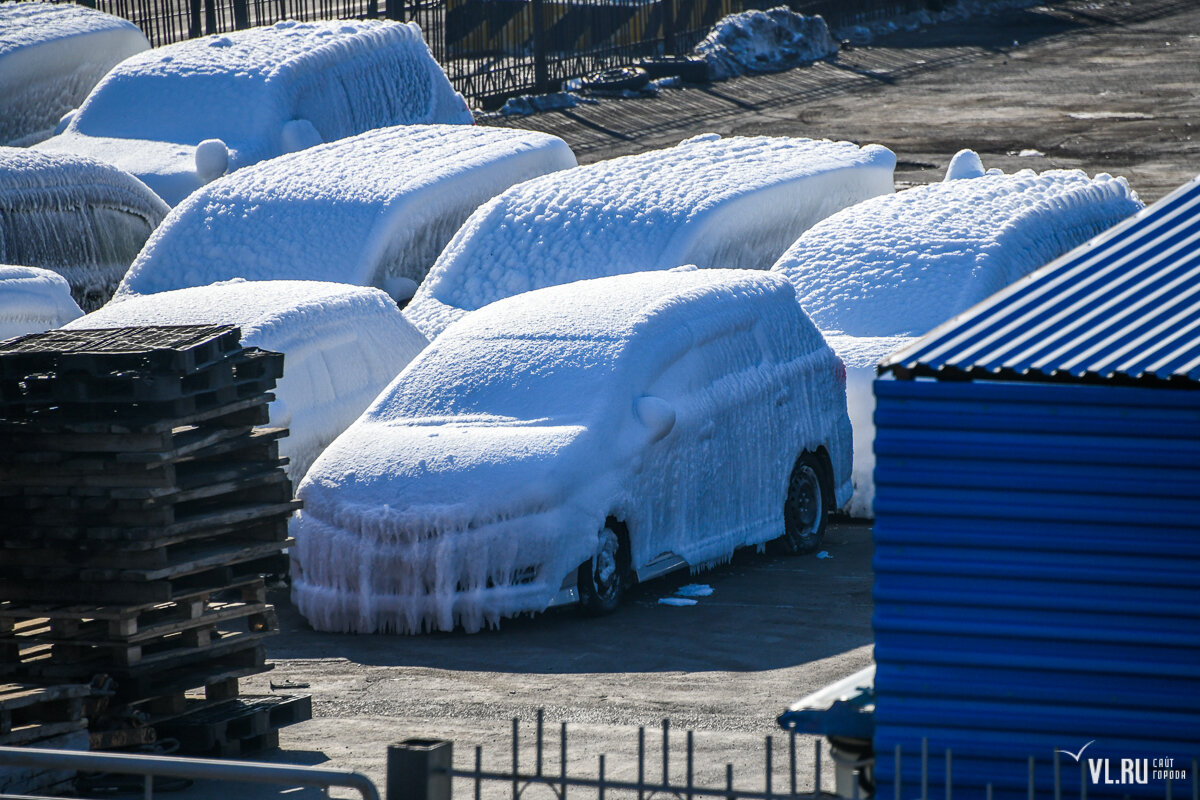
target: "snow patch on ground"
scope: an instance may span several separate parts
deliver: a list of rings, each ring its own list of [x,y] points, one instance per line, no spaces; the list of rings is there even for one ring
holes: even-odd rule
[[[676,146],[549,174],[514,186],[474,212],[445,248],[404,313],[430,338],[468,312],[505,297],[543,287],[585,279],[680,266],[767,268],[802,231],[830,214],[869,197],[891,192],[895,155],[881,146],[796,138],[744,137],[721,138],[713,134],[691,138]]]
[[[146,244],[116,293],[119,299],[241,277],[250,280],[303,279],[382,287],[399,300],[410,297],[450,238],[476,207],[518,182],[577,164],[573,154],[563,140],[543,133],[459,125],[411,125],[380,129],[246,167],[196,191],[174,210]]]
[[[52,271],[31,267],[0,264],[0,341],[30,333],[39,333],[59,327],[82,315],[82,311],[71,297],[70,286],[64,278]]]
[[[47,154],[24,148],[0,147],[0,263],[25,264],[55,271],[68,281],[75,301],[86,310],[95,309],[109,299],[145,241],[170,209],[140,181],[110,164],[71,154]]]
[[[27,146],[50,136],[62,116],[79,105],[98,81],[118,62],[131,55],[149,49],[147,38],[134,24],[118,17],[78,5],[35,2],[2,2],[0,6],[0,145]]]
[[[657,603],[670,606],[684,607],[697,605],[698,601],[697,600],[680,597],[665,597],[659,599]]]
[[[850,499],[849,425],[838,375],[840,364],[802,312],[787,281],[758,270],[697,270],[638,273],[551,287],[505,299],[467,315],[437,338],[317,460],[298,490],[306,505],[294,525],[293,600],[318,630],[366,632],[479,629],[514,613],[545,609],[569,574],[594,555],[609,515],[628,525],[634,570],[671,551],[697,569],[727,559],[737,546],[761,544],[780,535],[788,478],[800,451],[826,447],[833,461],[838,504]],[[676,412],[671,429],[641,419],[638,400],[654,397]]]
[[[690,598],[711,596],[714,592],[711,586],[703,584],[687,584],[676,589],[675,594],[679,597]]]
[[[751,10],[729,15],[718,21],[707,35],[693,50],[693,54],[705,58],[710,80],[723,80],[743,74],[781,71],[828,57],[838,53],[838,44],[832,37],[822,16],[808,16],[791,11],[786,5],[764,10]]]
[[[569,91],[564,91],[539,95],[525,95],[509,98],[497,113],[502,116],[526,116],[542,111],[567,109],[576,107],[583,104],[598,104],[597,100],[585,97]]]
[[[285,353],[285,375],[278,383],[270,412],[272,426],[290,427],[290,435],[279,443],[282,456],[292,459],[286,470],[297,484],[318,454],[363,412],[372,400],[426,345],[426,340],[404,320],[394,302],[378,289],[309,281],[234,281],[204,287],[183,289],[113,303],[66,326],[72,329],[148,325],[235,324],[241,328],[243,345]]]

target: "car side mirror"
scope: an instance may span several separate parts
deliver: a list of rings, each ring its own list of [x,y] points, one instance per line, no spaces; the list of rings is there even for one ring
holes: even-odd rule
[[[285,153],[297,152],[322,143],[322,137],[310,120],[301,118],[290,120],[284,124],[281,132],[283,149]]]
[[[76,116],[78,109],[72,109],[63,114],[55,128],[53,134],[58,135],[64,132]]]
[[[196,174],[203,183],[208,183],[220,177],[226,173],[229,163],[229,153],[225,142],[219,139],[206,139],[198,144],[195,150],[195,158]]]
[[[651,441],[656,441],[666,436],[674,427],[676,420],[676,412],[672,405],[664,399],[650,395],[644,395],[634,400],[634,409],[635,415],[651,434]]]

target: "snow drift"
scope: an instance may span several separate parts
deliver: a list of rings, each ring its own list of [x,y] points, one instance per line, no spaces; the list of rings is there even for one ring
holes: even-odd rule
[[[30,333],[39,333],[56,328],[80,316],[83,312],[71,298],[70,288],[65,279],[52,271],[30,267],[0,264],[0,341]]]
[[[97,82],[120,60],[150,48],[146,37],[134,24],[120,18],[78,5],[37,2],[2,2],[0,6],[0,145],[26,146],[49,137],[63,115],[78,106]]]
[[[542,610],[597,550],[599,533],[610,516],[627,525],[634,570],[673,553],[695,568],[727,559],[738,546],[780,537],[789,476],[800,451],[827,449],[839,504],[849,498],[849,432],[839,362],[801,311],[787,282],[763,271],[691,269],[637,273],[550,287],[499,301],[463,318],[432,343],[317,460],[298,490],[306,505],[294,523],[293,600],[318,630],[367,632],[478,629],[513,613]]]
[[[886,355],[1139,210],[1143,206],[1124,179],[1101,174],[1090,180],[1083,172],[1054,170],[1038,174],[1028,169],[1007,176],[994,169],[985,173],[977,155],[967,150],[956,155],[943,182],[875,198],[835,214],[806,231],[771,268],[791,280],[803,307],[848,367],[848,405],[855,433],[855,494],[850,511],[857,516],[870,516],[873,496],[873,381],[875,364]]]
[[[511,295],[570,281],[679,266],[766,268],[809,226],[838,210],[869,197],[891,192],[895,155],[882,146],[792,138],[705,136],[687,140],[674,147],[615,159],[555,173],[519,184],[478,209],[450,241],[405,312],[429,338],[466,312]]]
[[[291,460],[286,470],[297,483],[318,454],[368,406],[371,401],[426,344],[425,339],[403,319],[394,302],[378,289],[309,281],[231,281],[210,286],[172,291],[111,304],[66,326],[72,329],[144,325],[235,324],[241,328],[243,345],[285,353],[285,373],[275,389],[276,400],[270,406],[271,426],[290,427],[290,435],[281,441],[281,455]]]
[[[76,302],[86,310],[97,308],[110,298],[134,258],[169,209],[153,192],[131,175],[111,165],[78,155],[48,154],[21,148],[0,147],[0,263],[25,264],[55,271],[67,279]]]
[[[453,234],[477,206],[518,182],[576,164],[574,155],[563,140],[543,133],[471,126],[415,125],[380,129],[260,163],[221,178],[191,195],[169,215],[134,263],[117,294],[118,298],[206,284],[236,277],[254,280],[289,279],[324,280],[383,288],[399,300],[408,298]]]
[[[100,82],[60,134],[36,146],[43,150],[84,153],[115,164],[140,177],[172,206],[201,185],[224,173],[277,155],[389,125],[420,123],[473,123],[472,114],[431,55],[416,24],[367,20],[299,23],[294,21],[176,43],[125,59]]]
[[[702,41],[693,48],[693,54],[704,57],[710,80],[722,80],[747,73],[781,71],[837,54],[839,47],[821,16],[808,16],[791,11],[786,5],[764,11],[755,9],[729,15],[718,21]]]

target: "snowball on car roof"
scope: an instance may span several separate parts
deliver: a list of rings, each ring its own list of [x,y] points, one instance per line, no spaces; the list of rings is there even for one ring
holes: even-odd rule
[[[76,107],[110,68],[124,58],[150,48],[146,37],[133,23],[112,15],[71,3],[55,4],[40,2],[2,2],[0,6],[0,144],[27,145],[49,136],[63,114]]]
[[[394,302],[378,289],[315,281],[236,281],[133,298],[109,305],[66,326],[71,329],[119,327],[140,325],[235,324],[242,329],[242,344],[285,353],[285,373],[275,389],[276,400],[271,406],[271,425],[291,427],[290,436],[281,442],[281,455],[291,458],[287,471],[297,483],[318,453],[361,413],[373,399],[428,342],[401,316]]]
[[[835,214],[803,233],[772,268],[792,280],[802,305],[820,330],[858,336],[920,335],[1139,210],[1143,206],[1124,179],[1101,174],[1090,180],[1082,171],[1050,170],[1039,175],[1028,169],[1009,175],[961,169],[945,181],[875,198]],[[958,173],[976,176],[953,179]]]
[[[146,185],[117,167],[84,156],[40,152],[23,148],[0,147],[0,262],[19,263],[53,270],[66,278],[78,303],[92,309],[108,299],[153,229],[161,222],[169,209]]]
[[[0,340],[31,333],[38,333],[56,328],[80,316],[82,312],[71,297],[70,288],[65,279],[52,271],[30,267],[0,264]]]
[[[846,206],[891,190],[895,156],[882,146],[792,138],[742,137],[726,138],[708,135],[686,140],[675,147],[615,159],[552,174],[519,184],[477,210],[446,247],[405,313],[429,336],[434,336],[453,320],[502,297],[570,281],[693,264],[705,267],[768,267],[797,235],[817,221]]]
[[[576,165],[574,154],[562,139],[538,132],[456,125],[412,125],[379,129],[249,166],[199,189],[179,206],[150,239],[123,282],[117,297],[145,294],[241,277],[253,280],[288,279],[328,280],[394,290],[399,278],[415,288],[452,235],[477,206],[519,181]]]

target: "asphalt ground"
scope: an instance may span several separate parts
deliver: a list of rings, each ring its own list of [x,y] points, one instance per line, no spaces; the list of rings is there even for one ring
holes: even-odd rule
[[[842,521],[830,526],[825,557],[782,558],[742,551],[730,563],[699,575],[672,575],[644,586],[611,618],[585,619],[567,609],[505,623],[499,631],[408,636],[335,635],[312,632],[281,591],[274,593],[283,632],[267,648],[276,670],[242,682],[245,693],[312,694],[315,719],[282,730],[281,749],[268,760],[359,770],[384,787],[386,746],[409,737],[452,739],[460,768],[471,768],[475,746],[484,746],[484,768],[508,765],[512,717],[522,719],[523,767],[532,768],[532,723],[538,708],[544,708],[549,734],[546,771],[557,771],[558,723],[569,723],[571,771],[595,775],[599,754],[606,753],[608,777],[634,778],[638,726],[646,726],[652,777],[660,768],[661,719],[670,718],[677,746],[688,728],[696,730],[696,783],[723,785],[725,763],[734,764],[736,787],[763,789],[765,736],[773,735],[774,786],[787,787],[787,742],[773,720],[791,701],[871,662],[871,531],[865,524]],[[1200,5],[1193,0],[1073,1],[892,36],[817,65],[760,76],[501,122],[558,134],[587,162],[664,146],[698,133],[803,135],[882,143],[899,155],[897,179],[900,186],[939,180],[952,153],[967,145],[980,151],[987,167],[1079,168],[1126,176],[1148,202],[1200,172],[1200,143],[1192,138],[1200,107]],[[197,784],[172,798],[314,797],[312,790]],[[684,583],[711,585],[714,593],[685,608],[658,603]],[[814,779],[811,737],[799,737],[798,786],[808,790]],[[508,797],[509,787],[493,783],[483,792],[486,798]],[[671,774],[683,780],[682,748],[672,757]],[[551,800],[550,790],[537,786],[522,797]],[[825,758],[822,785],[832,789],[832,764]],[[459,781],[456,798],[471,797],[471,786]],[[1045,156],[1019,156],[1031,148]]]

